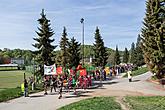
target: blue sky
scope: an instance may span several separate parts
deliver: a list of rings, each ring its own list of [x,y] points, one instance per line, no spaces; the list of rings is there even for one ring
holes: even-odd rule
[[[35,48],[31,45],[36,42],[32,39],[37,36],[35,31],[38,31],[37,28],[39,25],[37,20],[40,16],[41,10],[44,8],[48,19],[51,21],[51,26],[55,33],[53,36],[54,40],[53,45],[59,45],[61,34],[63,30],[63,26],[67,26],[66,27],[69,39],[74,36],[79,42],[82,42],[82,25],[79,20],[83,17],[85,20],[85,44],[94,44],[94,34],[97,25],[99,27],[101,35],[104,41],[106,46],[114,49],[117,44],[120,50],[124,50],[125,47],[130,48],[132,42],[136,42],[137,36],[141,29],[142,25],[142,21],[144,17],[145,13],[145,0],[0,0],[0,49],[7,48],[13,49],[17,48],[24,49],[29,49],[34,50]]]

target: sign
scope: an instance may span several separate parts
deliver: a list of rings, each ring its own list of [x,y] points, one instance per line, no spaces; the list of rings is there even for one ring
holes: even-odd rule
[[[54,65],[48,66],[44,65],[44,74],[47,75],[55,75],[56,73],[56,68],[55,63]]]

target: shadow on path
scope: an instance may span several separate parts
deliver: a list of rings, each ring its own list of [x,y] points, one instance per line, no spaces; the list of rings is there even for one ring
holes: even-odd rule
[[[31,98],[43,97],[46,95],[31,95],[33,96],[28,96]]]
[[[140,80],[132,80],[132,82],[138,82],[142,80]]]
[[[90,97],[92,95],[87,95],[84,93],[93,93],[95,91],[76,91],[76,93],[73,92],[71,95],[65,96],[65,98],[70,98],[83,97]]]

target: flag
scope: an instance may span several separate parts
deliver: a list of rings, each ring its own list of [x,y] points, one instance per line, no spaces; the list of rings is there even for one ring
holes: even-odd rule
[[[62,74],[63,71],[61,66],[59,67],[57,67],[56,72],[57,70],[57,74]]]
[[[56,68],[55,63],[54,65],[48,66],[44,65],[44,74],[47,75],[55,75],[56,73]]]
[[[82,69],[78,70],[80,71],[80,76],[84,76],[87,75],[86,69]]]

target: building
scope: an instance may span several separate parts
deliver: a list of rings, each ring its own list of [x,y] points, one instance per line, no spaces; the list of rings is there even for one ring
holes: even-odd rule
[[[11,64],[16,64],[23,65],[24,63],[24,59],[22,58],[11,58]]]

